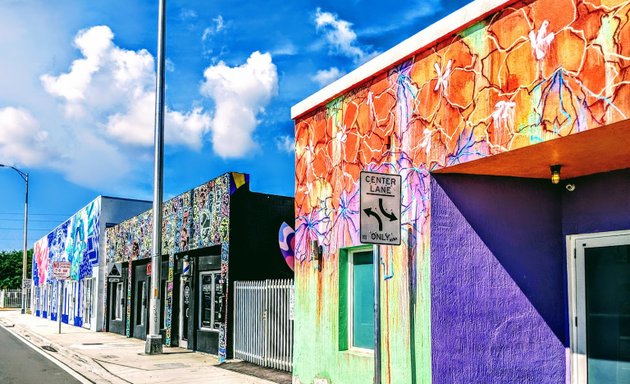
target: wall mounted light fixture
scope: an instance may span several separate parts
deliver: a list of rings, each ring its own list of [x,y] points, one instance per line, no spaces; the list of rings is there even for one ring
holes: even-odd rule
[[[560,181],[560,175],[561,165],[557,164],[556,165],[552,165],[550,166],[551,176],[551,181],[554,185],[559,183]]]
[[[318,241],[313,239],[312,244],[312,254],[311,259],[313,263],[316,270],[321,271],[323,266],[322,264],[323,252],[323,246],[319,245]]]

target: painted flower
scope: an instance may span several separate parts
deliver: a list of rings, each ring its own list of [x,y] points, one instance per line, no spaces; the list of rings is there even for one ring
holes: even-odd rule
[[[308,259],[312,251],[312,243],[316,240],[322,244],[327,231],[322,231],[322,224],[324,224],[324,228],[327,228],[326,224],[329,220],[329,218],[325,216],[321,217],[320,213],[315,208],[313,211],[306,215],[298,217],[296,220],[296,241],[295,256],[298,261],[302,262]]]
[[[434,92],[441,91],[446,97],[448,93],[448,84],[449,78],[451,74],[452,60],[449,60],[443,72],[441,67],[438,63],[434,63],[434,68],[437,75],[437,82],[434,88]]]
[[[549,21],[545,20],[540,27],[537,33],[532,30],[529,34],[529,38],[532,48],[533,54],[537,61],[542,61],[546,56],[552,41],[553,41],[555,36],[553,32],[546,32],[549,25]]]
[[[513,131],[514,127],[515,111],[516,103],[511,101],[503,101],[503,100],[496,103],[494,112],[492,114],[493,122],[495,126],[495,136],[498,136],[497,132],[504,131]],[[497,143],[500,141],[498,137],[493,137],[493,142]]]
[[[359,191],[357,187],[354,192],[350,193],[344,190],[341,194],[339,201],[339,206],[336,212],[336,216],[332,225],[334,236],[330,243],[332,252],[340,248],[359,244],[359,223]]]

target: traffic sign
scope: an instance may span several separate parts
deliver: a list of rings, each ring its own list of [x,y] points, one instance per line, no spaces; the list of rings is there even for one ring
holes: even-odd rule
[[[26,289],[31,287],[32,283],[32,279],[28,279],[28,278],[23,280],[22,288]]]
[[[362,171],[360,175],[360,243],[369,244],[401,245],[401,176],[394,174],[387,174]]]
[[[70,278],[71,262],[67,261],[66,261],[53,261],[53,278],[59,280],[64,280]]]

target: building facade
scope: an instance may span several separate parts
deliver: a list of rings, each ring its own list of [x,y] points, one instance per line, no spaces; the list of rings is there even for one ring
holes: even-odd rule
[[[278,231],[282,222],[294,220],[293,198],[257,193],[249,191],[249,175],[231,171],[165,202],[163,209],[161,288],[161,330],[165,344],[216,354],[222,359],[232,355],[232,317],[233,299],[230,294],[233,290],[234,281],[292,277],[293,273],[284,260],[278,246]],[[151,262],[152,209],[107,230],[108,284],[108,330],[130,337],[146,338],[148,322]]]
[[[630,285],[630,94],[630,1],[586,1],[577,0],[487,1],[477,0],[376,58],[296,105],[292,110],[296,135],[296,285],[294,383],[365,383],[373,381],[372,247],[361,244],[359,237],[359,174],[364,170],[402,175],[402,246],[380,246],[381,290],[382,383],[621,383],[630,382],[630,330],[627,289]],[[551,166],[560,165],[560,183],[551,184]]]
[[[104,327],[104,297],[105,259],[102,255],[105,248],[104,228],[118,223],[132,215],[150,207],[150,202],[99,196],[47,235],[35,243],[32,262],[32,311],[36,316],[55,320],[61,315],[61,321],[67,324],[88,328],[95,331],[101,331]],[[69,278],[62,282],[53,277],[53,265],[57,262],[69,262],[71,266]],[[61,293],[61,308],[59,303]]]

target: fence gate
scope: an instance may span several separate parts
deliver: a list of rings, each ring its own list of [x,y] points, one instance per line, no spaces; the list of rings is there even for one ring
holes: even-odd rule
[[[276,280],[235,282],[234,354],[236,358],[251,362],[263,366],[288,371],[292,371],[293,333],[293,279]]]
[[[6,289],[4,290],[0,290],[0,308],[21,308],[22,304],[22,289]],[[29,301],[29,297],[28,295],[30,290],[26,290],[27,300],[26,305],[28,308]]]

